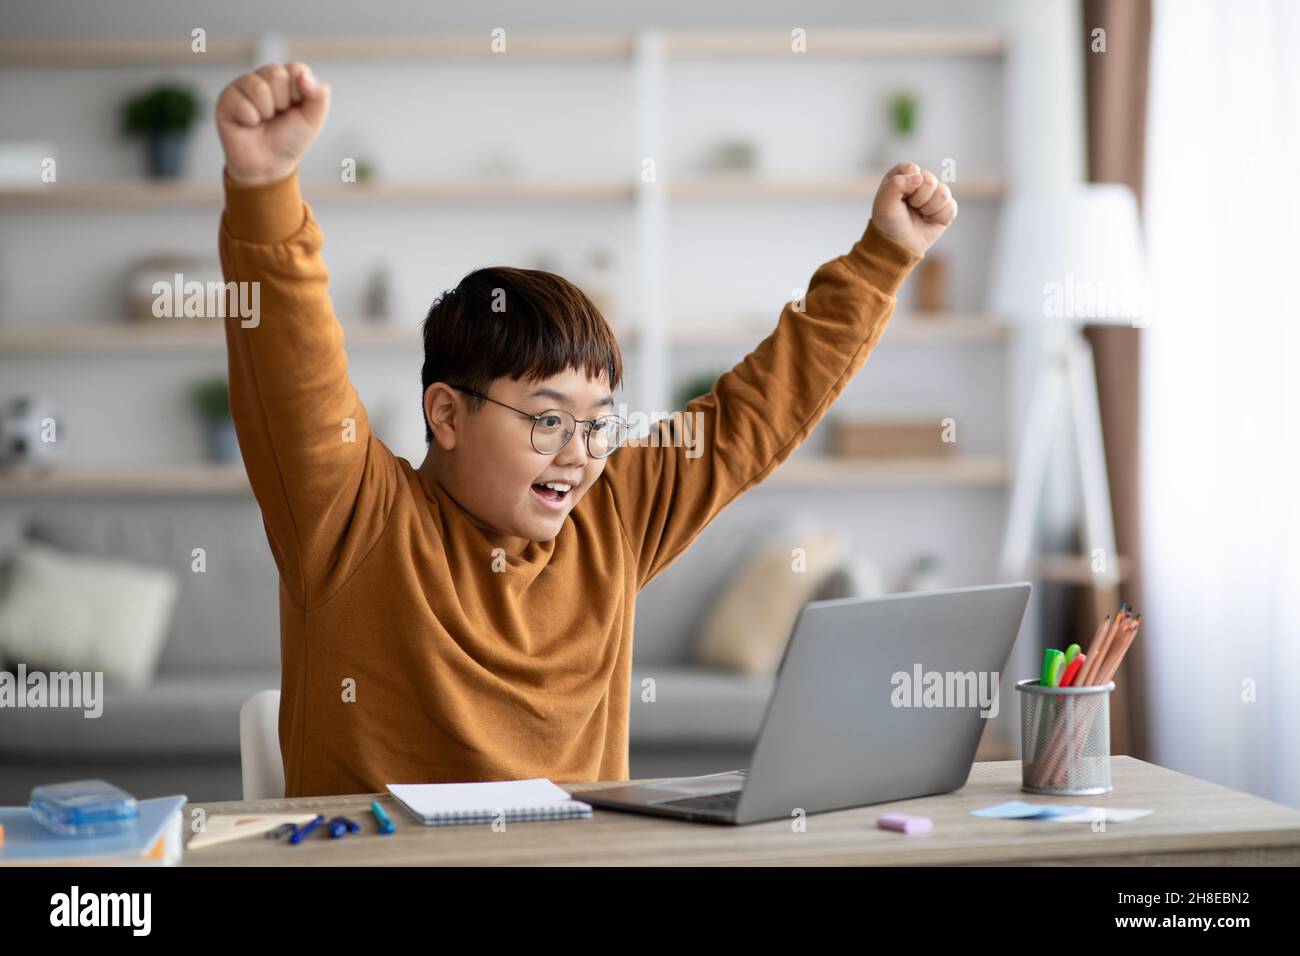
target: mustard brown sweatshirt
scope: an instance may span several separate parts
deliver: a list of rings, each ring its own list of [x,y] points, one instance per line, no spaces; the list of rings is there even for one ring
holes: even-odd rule
[[[900,284],[921,257],[869,225],[849,251],[818,267],[808,285],[802,312],[787,302],[772,333],[684,412],[703,414],[701,444],[693,450],[663,440],[621,448],[551,541],[538,541],[487,532],[475,525],[443,488],[375,438],[348,372],[343,333],[329,298],[322,231],[301,196],[296,173],[274,183],[246,187],[223,173],[226,203],[218,234],[225,280],[260,283],[260,322],[246,329],[236,315],[226,320],[231,406],[241,451],[279,573],[282,669],[280,739],[288,797],[381,792],[390,783],[479,781],[544,777],[560,782],[627,780],[634,606],[640,589],[673,562],[726,505],[770,474],[803,440],[864,363],[886,329]],[[496,548],[509,564],[506,573],[492,570]],[[355,441],[343,441],[345,419],[355,421]]]

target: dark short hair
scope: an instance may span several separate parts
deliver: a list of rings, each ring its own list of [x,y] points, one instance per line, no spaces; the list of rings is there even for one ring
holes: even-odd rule
[[[616,337],[601,313],[577,286],[552,272],[505,267],[487,267],[468,273],[454,289],[445,290],[432,304],[423,322],[422,414],[428,444],[434,439],[423,406],[423,396],[431,384],[441,381],[485,392],[496,378],[536,381],[576,368],[594,379],[606,373],[611,390],[620,387],[623,373],[621,353]],[[470,410],[477,411],[485,402],[467,394]]]

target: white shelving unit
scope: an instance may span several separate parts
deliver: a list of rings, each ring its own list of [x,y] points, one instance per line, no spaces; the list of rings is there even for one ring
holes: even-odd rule
[[[637,156],[660,157],[653,182],[640,175],[602,181],[484,179],[351,184],[304,182],[304,196],[312,203],[373,203],[404,207],[420,204],[615,204],[631,207],[638,253],[634,305],[627,308],[628,345],[639,382],[642,408],[668,409],[673,353],[700,348],[752,346],[772,328],[726,319],[705,323],[669,314],[670,210],[674,203],[859,202],[871,198],[883,170],[812,178],[679,175],[665,162],[670,122],[666,93],[673,64],[787,58],[792,55],[789,32],[649,31],[634,34],[510,35],[509,56],[528,61],[625,63],[632,72]],[[0,327],[0,363],[75,354],[111,363],[115,357],[220,352],[225,344],[218,328],[165,327],[90,320]],[[1007,466],[999,454],[985,454],[926,461],[878,462],[795,457],[760,487],[996,487],[1006,482]],[[241,471],[195,464],[144,468],[71,469],[45,478],[0,476],[0,498],[52,495],[139,494],[228,495],[248,493]],[[124,209],[136,214],[181,208],[220,208],[220,183],[156,183],[139,180],[66,181],[39,188],[0,187],[0,209],[49,209],[70,217]],[[840,61],[867,58],[1000,59],[1006,50],[1000,34],[984,32],[813,29],[803,58]],[[196,61],[185,41],[0,41],[0,68],[185,66]],[[494,58],[489,36],[467,37],[280,37],[288,57],[312,62],[381,60],[423,63]],[[990,316],[955,312],[936,316],[896,315],[881,349],[998,345],[1007,337],[1007,327]],[[419,346],[416,328],[373,326],[344,318],[347,345],[354,360]],[[952,189],[961,202],[998,202],[1005,187],[997,170],[965,171]],[[249,66],[268,38],[209,42],[202,65]]]

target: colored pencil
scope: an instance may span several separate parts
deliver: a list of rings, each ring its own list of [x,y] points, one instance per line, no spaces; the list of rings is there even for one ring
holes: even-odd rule
[[[1132,616],[1131,611],[1125,617],[1117,637],[1112,639],[1111,649],[1106,652],[1105,670],[1099,673],[1090,681],[1093,686],[1102,686],[1111,681],[1119,668],[1138,631],[1140,615]],[[1063,729],[1060,735],[1049,742],[1048,751],[1044,766],[1044,779],[1050,780],[1057,787],[1065,786],[1065,768],[1063,761],[1067,751]],[[1097,716],[1094,710],[1073,735],[1073,745],[1077,750],[1090,732]]]

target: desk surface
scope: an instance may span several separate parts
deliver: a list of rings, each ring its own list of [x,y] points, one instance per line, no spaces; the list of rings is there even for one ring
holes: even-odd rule
[[[1300,864],[1300,811],[1128,757],[1112,757],[1113,792],[1102,797],[1045,797],[1020,791],[1020,761],[976,762],[964,787],[952,793],[807,816],[805,832],[795,832],[790,821],[779,820],[737,827],[698,823],[594,808],[591,819],[513,823],[498,833],[487,824],[435,827],[420,825],[387,794],[188,804],[185,814],[200,806],[209,814],[295,810],[353,817],[363,823],[364,832],[336,839],[323,836],[294,846],[256,836],[184,853],[185,865],[847,865],[946,864],[1113,865]],[[1154,814],[1132,822],[1108,824],[1105,832],[1094,832],[1090,824],[981,819],[968,815],[970,810],[1013,799],[1041,802],[1150,808]],[[876,828],[875,817],[893,810],[932,817],[935,827],[930,834],[909,836]],[[391,837],[376,834],[368,806],[378,798],[398,826]],[[614,783],[562,783],[573,794]]]

